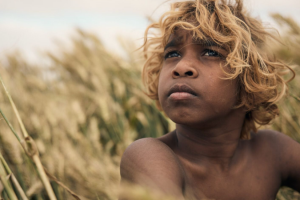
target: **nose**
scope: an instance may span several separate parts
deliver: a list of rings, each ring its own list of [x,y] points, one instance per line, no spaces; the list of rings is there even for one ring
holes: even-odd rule
[[[174,69],[172,71],[172,77],[175,78],[186,77],[193,78],[197,78],[198,76],[198,72],[194,66],[193,62],[191,60],[182,58],[176,65]]]

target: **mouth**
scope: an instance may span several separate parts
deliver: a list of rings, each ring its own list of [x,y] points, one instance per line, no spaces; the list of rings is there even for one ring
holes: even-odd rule
[[[190,87],[188,85],[182,84],[184,85],[178,84],[177,84],[173,86],[168,93],[168,97],[169,97],[175,100],[180,100],[193,98],[197,96],[196,92]]]

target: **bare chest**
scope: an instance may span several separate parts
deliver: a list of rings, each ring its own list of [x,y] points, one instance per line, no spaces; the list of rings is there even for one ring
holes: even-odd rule
[[[276,171],[266,163],[246,163],[230,171],[222,172],[212,169],[200,167],[191,164],[183,163],[183,167],[185,172],[184,178],[185,176],[184,186],[186,199],[200,199],[202,198],[220,200],[269,200],[274,200],[281,183],[281,181]]]

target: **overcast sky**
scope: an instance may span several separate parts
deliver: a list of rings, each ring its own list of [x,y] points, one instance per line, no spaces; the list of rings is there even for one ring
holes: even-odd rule
[[[75,27],[79,27],[83,29],[94,33],[99,36],[107,47],[114,51],[119,51],[118,43],[116,38],[119,36],[137,41],[143,36],[143,33],[148,24],[146,16],[150,16],[156,19],[165,11],[169,8],[169,3],[164,3],[164,0],[0,0],[0,55],[18,49],[25,54],[28,59],[35,61],[39,59],[39,52],[46,50],[54,51],[56,46],[54,39],[61,41],[68,41],[68,37],[73,34]],[[292,17],[300,23],[300,0],[244,0],[246,6],[253,16],[259,16],[263,21],[275,26],[273,21],[269,16],[270,13],[278,13]]]

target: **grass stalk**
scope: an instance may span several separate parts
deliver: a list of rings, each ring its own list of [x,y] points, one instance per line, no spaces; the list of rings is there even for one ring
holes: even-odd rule
[[[49,173],[46,169],[44,169],[47,175],[50,179],[54,181],[60,186],[63,188],[77,200],[81,200],[81,198],[75,193],[71,190],[65,185],[61,182],[55,177]]]
[[[29,136],[22,121],[18,111],[8,91],[3,81],[1,76],[0,75],[0,80],[3,87],[5,91],[6,95],[8,98],[11,105],[16,116],[21,128],[24,138],[28,137]]]
[[[0,153],[0,159],[7,173],[10,174],[12,182],[19,193],[22,199],[24,200],[28,200],[27,196],[26,195],[16,178],[9,167],[2,155]]]
[[[23,143],[21,139],[12,126],[9,122],[4,114],[0,108],[0,112],[2,116],[6,122],[10,129],[13,133],[17,139],[21,144],[23,147]]]
[[[20,126],[27,145],[24,150],[30,158],[31,157],[36,166],[37,171],[42,182],[47,192],[50,199],[51,200],[56,200],[56,198],[52,188],[39,158],[38,150],[37,149],[35,143],[28,134],[23,123],[18,111],[6,87],[0,75],[0,80],[3,87],[15,114],[18,120]],[[13,129],[12,127],[6,118],[3,112],[1,111],[2,116],[4,117],[6,122],[7,122],[11,129],[12,131]],[[21,143],[24,149],[24,147],[20,139],[21,138],[16,137]],[[14,130],[13,133],[17,136],[16,132]]]
[[[0,178],[6,192],[10,200],[18,200],[18,199],[12,188],[10,184],[7,180],[7,172],[6,174],[2,161],[0,164]]]

